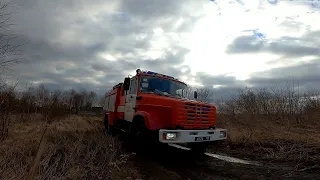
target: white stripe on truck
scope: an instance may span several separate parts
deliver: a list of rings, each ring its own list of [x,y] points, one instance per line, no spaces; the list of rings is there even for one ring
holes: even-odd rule
[[[118,106],[117,111],[118,112],[124,112],[125,108],[125,106]]]

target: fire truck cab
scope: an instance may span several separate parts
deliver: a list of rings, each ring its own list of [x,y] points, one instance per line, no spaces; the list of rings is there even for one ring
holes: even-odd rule
[[[142,136],[155,137],[149,140],[155,140],[161,143],[170,143],[194,145],[190,147],[201,147],[198,145],[216,141],[225,140],[227,136],[227,129],[219,129],[215,127],[216,123],[216,108],[214,105],[189,99],[186,96],[187,85],[183,82],[173,77],[149,71],[142,71],[138,68],[135,76],[125,78],[123,83],[120,83],[114,86],[113,89],[105,94],[105,104],[103,110],[103,119],[106,131],[110,134],[116,129],[126,132],[135,137]],[[194,91],[194,98],[197,99],[197,93]]]

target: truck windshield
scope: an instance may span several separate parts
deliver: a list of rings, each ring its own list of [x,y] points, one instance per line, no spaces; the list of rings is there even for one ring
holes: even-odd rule
[[[176,82],[171,80],[163,79],[156,77],[143,76],[141,77],[140,86],[140,91],[143,92],[158,93],[156,94],[167,95],[183,97],[183,90],[187,88],[188,87],[184,84]]]

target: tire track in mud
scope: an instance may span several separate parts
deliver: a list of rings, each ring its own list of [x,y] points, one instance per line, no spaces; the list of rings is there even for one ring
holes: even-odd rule
[[[273,179],[319,179],[317,173],[297,172],[291,167],[280,164],[273,164],[269,162],[261,162],[259,164],[244,164],[225,161],[206,155],[205,154],[200,156],[191,153],[190,151],[168,146],[160,146],[162,147],[147,148],[142,152],[135,155],[134,160],[140,169],[141,174],[144,174],[146,179],[162,179],[171,180],[180,179],[201,180],[220,179],[224,180],[231,179]]]
[[[240,149],[239,153],[230,153],[237,158],[235,158],[228,156],[228,151],[224,150],[224,147],[217,147],[213,150],[217,152],[219,151],[224,153],[211,154],[213,153],[197,155],[188,150],[170,146],[163,144],[158,144],[157,146],[151,147],[143,147],[141,152],[135,154],[132,159],[133,161],[140,170],[140,174],[144,175],[144,179],[156,179],[175,180],[179,179],[188,180],[203,180],[220,179],[224,180],[235,179],[257,179],[261,180],[268,179],[272,180],[277,179],[309,179],[320,180],[319,171],[300,171],[295,167],[298,165],[291,162],[285,162],[267,161],[253,156],[254,161],[239,159],[242,157],[250,157],[250,154],[244,154]],[[124,148],[128,152],[132,152],[128,146],[126,138],[122,136],[119,140],[123,142]]]
[[[212,179],[233,179],[236,177],[228,171],[220,171],[223,169],[230,163],[209,157],[205,155],[200,156],[193,154],[189,151],[168,146],[164,146],[160,148],[153,148],[136,155],[135,160],[141,168],[141,173],[143,174],[147,172],[157,179],[164,179],[160,177],[166,175],[166,179],[193,179],[197,180]]]

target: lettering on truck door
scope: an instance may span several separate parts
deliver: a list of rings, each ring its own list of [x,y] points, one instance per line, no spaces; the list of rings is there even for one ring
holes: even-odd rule
[[[137,93],[138,81],[137,77],[132,77],[134,78],[131,78],[129,91],[128,92],[126,95],[125,102],[125,115],[124,119],[128,121],[132,121],[135,112],[136,100]]]

